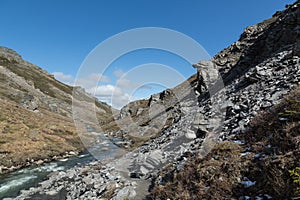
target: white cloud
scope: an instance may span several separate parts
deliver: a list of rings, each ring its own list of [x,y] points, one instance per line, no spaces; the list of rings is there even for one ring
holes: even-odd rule
[[[73,85],[74,81],[74,77],[73,79],[72,75],[67,75],[61,72],[54,72],[52,73],[56,79],[64,83],[71,85]]]
[[[106,83],[110,82],[109,78],[106,76],[100,74],[94,73],[85,77],[77,78],[79,79],[75,80],[74,81],[75,84],[83,87],[87,89],[89,89],[98,85],[100,83],[98,82]]]
[[[98,85],[99,82],[105,83],[109,83],[110,81],[110,79],[106,76],[102,75],[98,73],[92,73],[85,77],[83,77],[76,79],[71,75],[65,74],[62,72],[53,72],[54,77],[58,80],[69,85],[74,85],[81,86],[86,89],[88,89],[97,85]]]
[[[129,94],[125,93],[124,94],[118,97],[115,97],[113,98],[111,104],[112,102],[112,106],[118,109],[120,109],[131,101],[131,96]]]
[[[134,89],[139,87],[139,85],[131,82],[130,80],[126,79],[120,79],[117,81],[117,85],[122,88],[127,89]]]
[[[130,99],[131,98],[129,94],[124,92],[121,88],[109,84],[107,85],[102,85],[95,87],[91,88],[88,90],[86,91],[97,97],[99,100],[104,101],[109,103],[114,107],[119,109],[121,108],[128,103],[129,103]]]
[[[113,72],[114,75],[119,78],[122,77],[125,73],[121,70],[117,70]]]
[[[104,85],[93,87],[87,90],[90,93],[96,96],[103,97],[111,96],[114,95],[118,96],[122,94],[123,93],[121,89],[112,85],[108,84],[109,85]]]
[[[148,85],[138,84],[137,82],[139,81],[133,81],[135,80],[139,80],[139,78],[135,77],[134,76],[134,80],[133,80],[127,76],[129,76],[128,72],[124,72],[120,69],[113,71],[114,76],[118,78],[117,83],[116,83],[118,87],[119,87],[126,90],[129,89],[129,90],[141,88],[151,90],[152,88]]]
[[[110,79],[106,76],[102,75],[99,73],[93,73],[88,76],[88,77],[94,80],[98,80],[97,81],[106,83],[110,82]]]
[[[75,80],[74,76],[64,74],[63,72],[52,72],[56,79],[62,82],[71,85],[82,86],[89,93],[97,97],[100,101],[104,101],[109,103],[115,108],[119,109],[121,108],[132,100],[130,95],[125,91],[129,89],[130,90],[134,89],[139,87],[139,85],[131,82],[130,80],[124,79],[120,79],[117,86],[110,84],[106,84],[111,81],[107,76],[101,76],[101,74],[95,73],[89,74],[88,76]],[[120,70],[114,72],[114,76],[120,77],[125,74]],[[99,83],[105,83],[105,85],[99,85]]]

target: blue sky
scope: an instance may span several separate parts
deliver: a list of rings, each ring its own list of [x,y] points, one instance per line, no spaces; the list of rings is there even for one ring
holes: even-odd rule
[[[183,33],[197,41],[212,56],[238,39],[243,30],[247,26],[252,25],[270,17],[278,10],[283,10],[285,5],[295,1],[267,0],[255,0],[249,1],[231,0],[152,0],[24,0],[0,0],[0,21],[1,25],[0,36],[0,45],[14,49],[25,59],[56,75],[60,80],[69,83],[73,83],[79,68],[86,57],[97,45],[113,35],[130,29],[144,27],[161,27],[171,29]],[[173,67],[185,78],[194,73],[194,69],[185,60],[166,52],[154,50],[147,50],[143,51],[137,51],[121,57],[112,64],[100,83],[105,92],[109,92],[106,88],[113,89],[118,79],[117,73],[125,73],[138,65],[149,63],[159,63]],[[135,92],[133,99],[144,97],[165,87],[155,85],[144,87],[144,91]],[[129,94],[121,87],[120,94],[128,100]],[[97,77],[97,71],[94,75],[90,80]],[[109,101],[103,97],[103,101]]]

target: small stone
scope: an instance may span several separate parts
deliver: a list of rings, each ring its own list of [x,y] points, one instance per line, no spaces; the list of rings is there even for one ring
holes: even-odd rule
[[[45,194],[48,195],[53,196],[57,194],[58,192],[56,190],[52,190],[50,191],[46,191]]]
[[[131,177],[129,178],[138,178],[138,179],[142,177],[144,174],[143,174],[139,172],[130,172],[129,176]]]
[[[123,199],[127,198],[131,199],[135,197],[136,195],[136,193],[133,187],[129,186],[127,186],[125,187],[119,191],[114,199]]]

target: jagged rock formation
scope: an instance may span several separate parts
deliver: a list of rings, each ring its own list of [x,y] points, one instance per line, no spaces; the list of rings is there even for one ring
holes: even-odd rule
[[[18,199],[23,199],[33,194],[51,191],[60,192],[64,187],[66,197],[70,199],[75,198],[99,198],[103,197],[121,199],[129,196],[140,200],[147,195],[147,186],[151,186],[151,178],[155,178],[156,185],[164,185],[164,180],[159,175],[162,167],[172,163],[173,169],[178,171],[183,168],[186,158],[193,153],[202,157],[209,153],[218,141],[231,140],[246,130],[250,120],[261,110],[267,109],[281,101],[283,95],[288,93],[294,86],[299,84],[300,70],[299,38],[300,22],[300,3],[298,0],[295,4],[288,6],[285,11],[278,12],[270,19],[259,24],[246,28],[239,41],[219,53],[209,62],[195,64],[195,67],[212,66],[219,71],[219,75],[208,81],[205,73],[200,76],[204,80],[197,80],[196,74],[182,84],[157,95],[153,95],[150,99],[132,103],[121,111],[117,121],[121,129],[119,133],[131,146],[135,142],[131,134],[136,137],[141,138],[149,136],[143,145],[115,160],[105,165],[105,169],[110,169],[109,175],[113,173],[115,178],[104,176],[101,170],[97,171],[86,172],[85,176],[90,178],[99,175],[104,178],[103,185],[106,189],[99,193],[77,175],[74,179],[67,179],[72,170],[67,171],[62,178],[51,178],[51,184],[24,192]],[[160,108],[158,114],[151,118],[148,114],[152,112],[150,108],[156,105]],[[199,83],[204,83],[208,90],[197,94],[196,90]],[[160,126],[160,116],[171,120],[167,126]],[[64,186],[60,188],[55,187],[54,183],[59,181]],[[221,76],[224,84],[219,83]],[[235,152],[240,148],[234,148]]]
[[[212,79],[216,80],[218,75],[212,68],[218,69],[219,72],[225,85],[224,91],[225,95],[213,98],[215,103],[223,101],[221,108],[226,110],[226,121],[222,135],[229,135],[243,129],[249,120],[246,116],[253,117],[258,110],[267,108],[279,102],[282,95],[287,93],[293,85],[299,82],[299,35],[299,14],[297,4],[285,11],[277,12],[273,17],[258,24],[246,28],[241,36],[239,40],[213,57],[212,61],[201,61],[193,66],[199,69],[200,76],[194,76],[188,81],[196,91],[204,90],[207,85],[211,93],[215,93],[214,89],[211,84]],[[185,113],[185,104],[191,100],[188,99],[196,96],[184,97],[177,95],[170,98],[163,93],[173,93],[178,94],[178,91],[187,89],[186,87],[178,88],[179,86],[168,91],[164,91],[160,94],[152,95],[148,102],[148,107],[144,106],[140,106],[140,102],[134,102],[127,106],[121,112],[123,116],[130,116],[142,121],[148,117],[149,112],[141,112],[149,109],[150,105],[158,104],[164,106],[167,114],[171,118],[174,113]],[[201,111],[197,113],[197,121],[201,118],[212,118],[206,115],[210,109],[207,103],[207,94],[200,97],[199,102]],[[210,124],[204,119],[202,119],[202,124]],[[185,102],[179,103],[183,98],[187,99]],[[139,136],[139,131],[135,130],[135,134]],[[195,78],[201,78],[201,80],[195,80]],[[243,118],[243,120],[239,120],[235,118]],[[265,88],[261,91],[259,88]],[[199,82],[203,82],[202,86]],[[137,123],[139,125],[144,123]]]
[[[23,60],[19,54],[12,50],[4,47],[0,47],[0,105],[1,109],[0,118],[0,168],[3,172],[10,167],[14,168],[34,163],[38,160],[42,159],[49,160],[56,156],[61,156],[65,154],[69,151],[79,151],[83,149],[78,133],[73,123],[72,114],[72,94],[82,97],[75,102],[86,112],[91,112],[96,101],[97,114],[101,123],[104,123],[113,119],[110,106],[99,102],[93,97],[84,92],[83,88],[68,86],[54,79],[54,77],[35,65]],[[89,124],[88,119],[84,123]],[[88,109],[85,106],[90,105]]]

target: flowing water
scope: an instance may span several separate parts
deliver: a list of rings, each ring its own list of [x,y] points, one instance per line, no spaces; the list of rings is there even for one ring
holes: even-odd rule
[[[44,164],[39,166],[31,167],[24,168],[4,175],[0,175],[0,199],[7,197],[15,197],[19,194],[20,190],[28,189],[31,187],[37,186],[39,182],[43,181],[50,173],[57,171],[63,171],[78,165],[83,165],[96,160],[103,160],[112,158],[116,156],[116,153],[121,149],[117,146],[102,134],[93,133],[98,135],[101,142],[89,149],[89,150],[82,153],[77,156],[66,158],[56,161]]]

